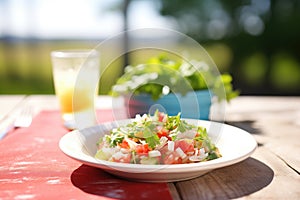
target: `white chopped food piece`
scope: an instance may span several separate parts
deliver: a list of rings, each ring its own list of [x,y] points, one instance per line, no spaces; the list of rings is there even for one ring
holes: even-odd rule
[[[199,162],[206,158],[208,155],[208,153],[205,153],[205,149],[203,148],[199,149],[200,150],[196,149],[195,151],[195,154],[194,155],[189,157],[189,160],[195,162]]]
[[[179,146],[176,150],[175,150],[178,155],[183,159],[187,156]]]
[[[125,140],[128,144],[130,148],[131,149],[135,149],[138,144],[132,140],[128,138],[125,138]]]
[[[190,161],[195,162],[200,162],[201,160],[199,156],[197,156],[193,155],[195,156],[190,156],[189,159]]]
[[[130,149],[121,148],[121,150],[120,151],[124,154],[131,152],[128,150]]]
[[[196,136],[197,132],[197,129],[194,129],[193,127],[193,129],[185,131],[186,132],[179,132],[178,137],[176,138],[181,139],[186,139],[184,138],[192,139]]]
[[[199,153],[200,155],[205,154],[205,149],[203,148],[202,147],[199,151]]]
[[[168,138],[164,136],[163,135],[160,139],[160,145],[163,146],[168,142]]]
[[[148,152],[149,157],[157,157],[161,156],[161,155],[160,151],[156,150],[153,150]]]
[[[143,145],[147,144],[147,142],[143,140],[139,140],[139,142]]]
[[[104,147],[99,151],[102,151],[103,155],[106,155],[104,156],[108,158],[111,157],[116,151],[116,150],[112,148]]]
[[[170,151],[174,151],[175,145],[176,144],[172,141],[168,141],[168,150]]]
[[[117,152],[112,155],[112,156],[114,159],[119,160],[124,157],[128,155],[126,154],[125,154],[120,151]]]
[[[164,136],[163,135],[160,139],[160,143],[166,143],[168,140],[168,138]]]
[[[119,160],[123,155],[123,153],[122,152],[118,152],[114,154],[113,153],[112,157]]]
[[[195,152],[194,155],[197,156],[199,152],[200,151],[196,148],[194,148]]]
[[[208,153],[204,153],[206,154],[203,154],[199,156],[201,160],[205,159],[208,155]]]
[[[166,143],[167,145],[168,139],[168,138],[164,136],[163,136],[160,138],[159,145],[156,146],[155,149],[160,149],[164,146],[165,146]]]
[[[189,157],[189,160],[193,162],[199,162],[205,159],[208,155],[208,153],[204,153],[206,154],[201,154],[197,156],[195,155]]]

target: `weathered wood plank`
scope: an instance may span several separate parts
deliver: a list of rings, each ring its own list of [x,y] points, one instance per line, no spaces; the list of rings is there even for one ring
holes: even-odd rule
[[[268,186],[257,192],[250,194],[246,199],[300,199],[300,176],[275,154],[264,147],[260,147],[253,155],[253,157],[262,162],[271,168],[274,173],[274,176],[272,182]]]
[[[268,148],[299,173],[300,173],[300,158],[297,154],[300,152],[299,148],[300,126],[300,98],[267,97],[250,97],[246,98],[240,98],[239,101],[234,104],[230,104],[228,108],[227,119],[230,123],[230,124],[238,126],[254,134],[258,142]]]
[[[279,198],[287,198],[285,197],[294,198],[299,197],[300,193],[299,189],[300,187],[299,176],[288,168],[283,161],[263,147],[259,147],[253,158],[249,158],[244,161],[234,165],[215,170],[201,177],[188,181],[184,181],[175,183],[177,189],[182,199],[224,199],[241,198],[246,197],[251,199],[264,198],[262,199]]]
[[[274,173],[269,167],[257,160],[252,158],[250,158],[240,163],[220,169],[212,171],[212,172],[203,176],[189,181],[180,182],[176,183],[176,187],[183,199],[229,199],[236,198],[248,195],[261,189],[267,186],[272,180]]]
[[[298,155],[300,151],[299,139],[300,129],[300,97],[238,97],[231,102],[226,108],[226,122],[235,126],[240,127],[253,134],[259,146],[252,156],[244,161],[234,165],[215,170],[201,177],[186,181],[172,183],[168,183],[170,191],[174,199],[230,199],[234,198],[241,199],[300,199],[300,178],[299,174],[300,166],[300,156]],[[41,109],[57,109],[58,105],[55,96],[45,96],[30,96],[29,101]],[[11,110],[7,105],[15,106],[14,100],[20,97],[8,96],[1,96],[0,101],[1,114],[7,113]],[[97,105],[110,107],[111,103],[109,97],[104,98]],[[14,99],[13,101],[7,101],[10,99]]]

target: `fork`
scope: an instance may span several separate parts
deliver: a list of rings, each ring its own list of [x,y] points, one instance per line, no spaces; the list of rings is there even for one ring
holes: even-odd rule
[[[25,106],[25,108],[21,110],[19,114],[13,119],[10,120],[5,123],[2,124],[5,126],[0,127],[0,140],[4,138],[9,132],[15,128],[28,127],[29,127],[32,121],[32,116],[33,114],[31,106]]]

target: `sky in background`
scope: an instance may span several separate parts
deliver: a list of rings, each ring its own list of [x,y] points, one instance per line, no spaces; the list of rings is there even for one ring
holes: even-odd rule
[[[122,16],[120,12],[116,9],[116,5],[123,2],[122,0],[0,0],[0,37],[6,36],[25,37],[32,37],[45,39],[66,38],[104,38],[121,32],[123,27]],[[144,28],[171,28],[169,20],[160,16],[157,7],[157,1],[146,0],[132,1],[129,13],[129,29]]]

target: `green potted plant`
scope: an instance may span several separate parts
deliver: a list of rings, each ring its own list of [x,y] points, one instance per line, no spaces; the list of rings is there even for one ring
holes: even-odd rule
[[[158,109],[172,115],[176,115],[181,112],[182,117],[188,118],[205,119],[209,119],[210,108],[212,103],[212,98],[215,98],[219,101],[225,100],[228,101],[238,95],[238,92],[233,90],[232,85],[232,77],[228,74],[215,74],[205,62],[201,61],[188,61],[171,59],[166,56],[163,55],[149,59],[146,63],[135,66],[127,66],[123,75],[118,79],[111,92],[112,96],[124,95],[125,99],[125,105],[128,109],[130,117],[134,117],[137,114],[151,113]]]

